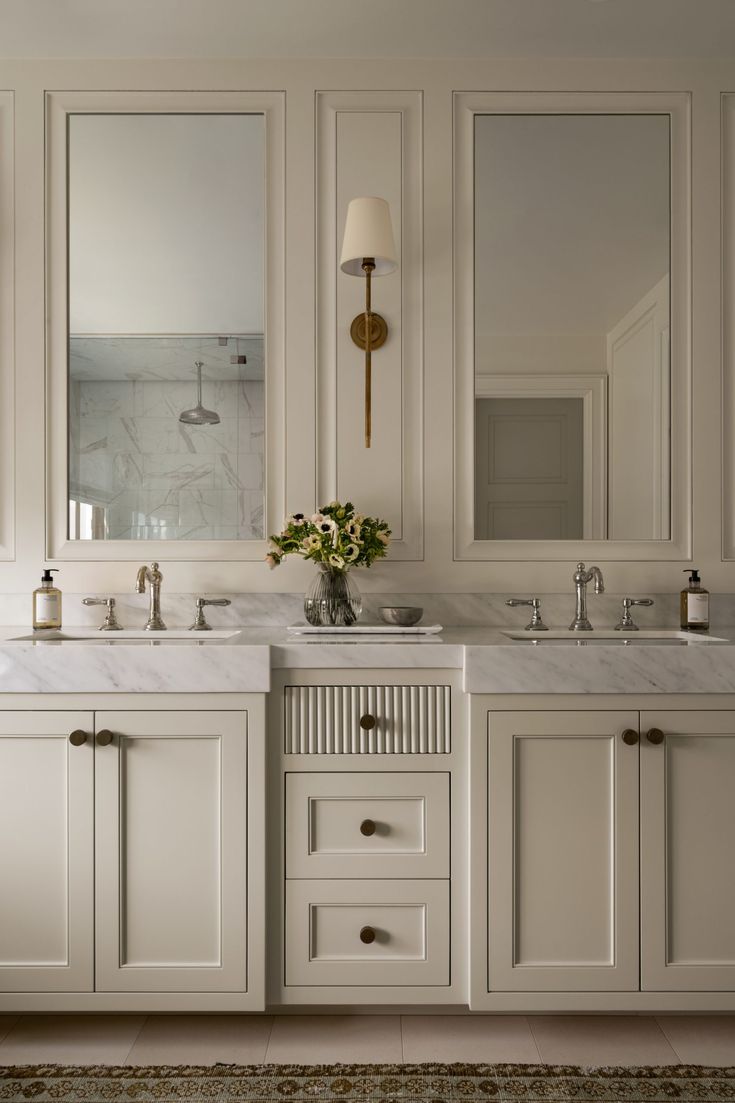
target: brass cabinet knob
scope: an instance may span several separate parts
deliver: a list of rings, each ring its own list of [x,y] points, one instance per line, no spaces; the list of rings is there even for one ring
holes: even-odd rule
[[[72,745],[77,747],[85,744],[88,737],[88,733],[80,729],[76,729],[70,733],[69,741]]]
[[[360,940],[365,944],[370,944],[375,941],[376,935],[375,929],[369,926],[365,926],[360,931]]]
[[[369,713],[362,716],[359,722],[362,729],[366,731],[372,730],[376,725],[376,718]]]
[[[99,746],[107,746],[112,743],[113,737],[113,732],[107,729],[102,729],[97,734],[96,741]]]
[[[365,819],[360,825],[360,831],[363,836],[369,837],[375,834],[376,829],[376,825],[374,821],[370,819]]]
[[[622,739],[625,744],[631,746],[636,745],[639,740],[639,732],[633,729],[625,729],[622,734]]]
[[[646,734],[646,738],[651,744],[658,745],[664,741],[664,732],[658,728],[651,728]]]

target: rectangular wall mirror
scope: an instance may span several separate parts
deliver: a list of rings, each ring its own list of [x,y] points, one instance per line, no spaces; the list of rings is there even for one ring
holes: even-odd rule
[[[47,94],[48,324],[48,553],[50,558],[173,558],[260,559],[271,520],[283,513],[283,269],[284,223],[283,94],[270,92],[53,92]]]
[[[531,109],[472,111],[471,128],[471,257],[471,414],[462,408],[473,442],[467,474],[472,485],[460,493],[470,508],[471,544],[558,546],[558,552],[589,541],[633,545],[672,540],[675,404],[679,411],[688,396],[673,385],[672,319],[681,302],[672,300],[673,200],[672,113],[665,111]]]
[[[258,114],[150,114],[70,114],[68,137],[69,280],[68,537],[72,540],[143,540],[262,539],[264,534],[264,119]]]

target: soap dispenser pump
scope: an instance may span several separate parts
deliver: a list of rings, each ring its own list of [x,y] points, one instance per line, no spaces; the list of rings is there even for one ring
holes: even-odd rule
[[[682,573],[689,573],[689,585],[681,591],[680,600],[680,624],[682,630],[697,631],[707,631],[709,627],[709,592],[702,586],[698,570],[693,568],[691,571],[686,570]]]
[[[58,573],[58,569],[50,569],[46,568],[42,575],[40,587],[33,592],[33,630],[61,629],[62,619],[62,593],[54,584],[52,573]]]

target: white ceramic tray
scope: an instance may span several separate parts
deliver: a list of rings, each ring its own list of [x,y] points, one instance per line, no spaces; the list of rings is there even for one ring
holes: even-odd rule
[[[441,632],[444,627],[438,624],[430,625],[400,626],[373,624],[358,624],[351,626],[314,626],[306,624],[297,624],[286,627],[289,633],[304,635],[338,635],[342,636],[365,635],[371,636],[376,635],[433,635]]]

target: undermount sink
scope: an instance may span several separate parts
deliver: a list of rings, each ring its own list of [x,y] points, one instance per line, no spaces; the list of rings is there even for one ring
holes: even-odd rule
[[[716,643],[727,643],[725,639],[709,635],[675,630],[643,630],[631,632],[608,630],[575,633],[564,629],[555,629],[544,632],[508,631],[502,633],[513,642],[535,645],[586,645],[590,644],[607,645],[676,645],[681,646]]]
[[[186,629],[174,629],[162,631],[150,632],[140,629],[125,629],[102,632],[96,629],[78,628],[42,630],[10,638],[10,642],[57,643],[94,643],[107,644],[136,642],[155,643],[204,643],[217,640],[228,639],[238,634],[239,629],[213,629],[209,631],[190,631]]]

